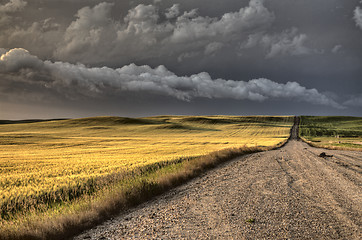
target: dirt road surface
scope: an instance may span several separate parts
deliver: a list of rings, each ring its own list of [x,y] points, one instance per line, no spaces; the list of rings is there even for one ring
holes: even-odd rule
[[[90,230],[74,238],[78,240],[85,239],[362,239],[361,231],[362,215],[362,152],[340,151],[319,149],[311,147],[297,139],[297,126],[293,126],[292,132],[290,141],[283,147],[277,150],[253,154],[238,158],[214,169],[191,181],[104,223],[96,228]],[[319,158],[320,152],[325,152],[333,157]]]

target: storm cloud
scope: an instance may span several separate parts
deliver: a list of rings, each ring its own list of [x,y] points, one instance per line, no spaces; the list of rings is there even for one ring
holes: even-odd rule
[[[141,59],[156,55],[160,56],[170,52],[182,58],[183,55],[194,56],[198,54],[192,54],[204,48],[201,52],[207,55],[214,53],[230,42],[237,42],[245,39],[248,34],[262,31],[271,25],[275,17],[264,5],[264,0],[251,0],[248,5],[236,11],[223,14],[220,18],[204,16],[200,16],[197,9],[192,9],[181,13],[179,4],[174,4],[163,12],[156,6],[140,4],[129,10],[123,21],[118,21],[112,18],[111,11],[114,4],[103,2],[93,7],[85,7],[79,10],[76,15],[77,19],[71,23],[65,32],[64,39],[54,53],[55,57],[64,60],[77,61],[93,63],[118,58],[122,53],[132,56],[136,59]]]
[[[56,59],[71,62],[80,62],[89,64],[108,63],[123,59],[125,55],[134,60],[139,60],[172,54],[179,60],[200,55],[212,55],[226,47],[233,47],[253,36],[257,35],[262,37],[262,41],[253,44],[253,46],[260,44],[265,47],[265,56],[269,58],[279,55],[293,55],[306,54],[310,51],[306,45],[307,34],[298,33],[296,28],[269,35],[264,32],[271,27],[275,19],[275,14],[264,6],[264,0],[250,0],[249,4],[234,12],[228,12],[219,17],[201,16],[196,8],[181,12],[179,4],[174,4],[169,8],[162,10],[156,5],[151,5],[140,4],[130,9],[123,19],[117,19],[112,16],[112,10],[116,3],[102,2],[94,6],[87,6],[78,10],[73,21],[66,28],[62,28],[52,17],[32,23],[29,27],[19,27],[13,28],[9,24],[7,36],[0,42],[17,43],[28,40],[21,46],[43,56],[51,56]],[[19,11],[25,7],[26,1],[14,0],[0,7],[6,11]]]
[[[0,0],[0,109],[0,115],[9,111],[11,105],[15,116],[26,108],[22,107],[17,110],[14,106],[38,105],[38,111],[51,108],[51,104],[58,104],[65,112],[85,109],[91,115],[93,106],[98,105],[100,109],[113,109],[105,114],[123,115],[132,112],[133,116],[152,114],[197,114],[201,112],[205,114],[266,114],[308,114],[361,115],[362,41],[362,3],[358,0],[293,0],[201,0],[197,1],[185,0],[131,0],[127,1],[83,0],[44,1],[40,0]],[[72,107],[78,104],[77,110]]]
[[[115,69],[106,67],[98,68],[97,67],[89,68],[82,64],[74,64],[59,62],[43,61],[32,55],[26,49],[12,49],[2,55],[0,59],[0,74],[8,75],[14,80],[19,79],[31,84],[40,84],[49,88],[53,88],[61,92],[69,92],[72,88],[76,87],[78,94],[82,94],[88,96],[114,94],[120,94],[127,91],[136,92],[144,92],[171,96],[184,101],[189,101],[196,97],[235,99],[241,100],[246,99],[254,101],[264,101],[270,98],[277,98],[296,99],[315,104],[327,105],[332,107],[341,108],[342,106],[326,96],[320,93],[315,89],[308,89],[295,82],[288,82],[284,84],[277,83],[265,78],[254,79],[247,82],[221,79],[212,79],[208,73],[203,72],[189,76],[178,76],[161,65],[153,69],[147,65],[139,66],[132,64]]]

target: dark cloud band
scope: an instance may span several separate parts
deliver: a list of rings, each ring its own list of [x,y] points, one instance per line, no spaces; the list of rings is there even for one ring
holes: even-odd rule
[[[42,61],[37,57],[30,54],[27,50],[18,48],[7,51],[2,50],[3,53],[0,59],[0,74],[11,75],[13,80],[25,81],[31,84],[40,84],[58,91],[66,93],[70,91],[88,96],[92,96],[97,95],[106,96],[110,94],[119,94],[123,92],[144,92],[169,96],[185,101],[189,101],[194,98],[200,97],[211,98],[237,99],[239,100],[246,99],[254,101],[263,101],[270,98],[283,99],[295,99],[315,104],[331,106],[337,108],[342,108],[342,106],[326,96],[320,93],[315,89],[308,89],[295,82],[288,82],[284,84],[277,83],[265,78],[254,79],[247,82],[221,79],[212,79],[208,73],[204,72],[188,76],[178,76],[161,65],[154,69],[146,65],[142,66],[138,66],[134,64],[127,65],[121,68],[114,69],[106,67],[98,68],[89,68],[81,64],[73,64],[61,62]]]

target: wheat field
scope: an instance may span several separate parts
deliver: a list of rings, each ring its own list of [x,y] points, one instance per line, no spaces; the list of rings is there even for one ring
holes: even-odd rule
[[[89,118],[0,125],[0,207],[1,215],[0,224],[16,218],[17,214],[35,210],[44,210],[62,202],[68,202],[87,194],[91,194],[103,187],[113,183],[118,180],[108,176],[114,176],[121,172],[128,172],[155,163],[181,160],[187,158],[200,156],[222,149],[246,146],[273,146],[287,139],[292,125],[293,117],[274,117],[202,116],[162,116],[143,118],[97,117]]]

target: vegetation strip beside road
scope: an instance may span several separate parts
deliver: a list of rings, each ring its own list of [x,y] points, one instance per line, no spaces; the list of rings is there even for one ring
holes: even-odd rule
[[[277,144],[266,146],[254,146],[234,147],[211,152],[200,156],[184,157],[169,161],[160,161],[133,168],[127,171],[120,171],[89,178],[80,185],[74,185],[68,189],[62,188],[40,195],[35,198],[27,197],[34,202],[27,202],[26,196],[21,199],[16,198],[9,202],[3,201],[1,207],[2,219],[0,223],[0,239],[62,239],[69,237],[82,230],[90,227],[131,206],[135,205],[199,175],[204,171],[228,160],[244,154],[272,149],[286,142],[288,135],[278,129],[290,129],[292,117],[280,118],[256,117],[236,118],[230,117],[186,118],[178,118],[172,122],[168,120],[165,124],[154,123],[155,119],[149,119],[135,120],[141,122],[139,126],[144,126],[151,121],[158,134],[166,131],[169,138],[179,134],[192,136],[194,130],[198,133],[206,131],[214,133],[219,131],[219,141],[224,141],[225,137],[220,134],[231,135],[230,129],[242,128],[253,126],[256,130],[260,124],[264,132],[251,131],[251,135],[243,135],[248,138],[255,134],[259,137],[272,138],[277,135]],[[72,124],[67,123],[65,126],[79,125],[77,131],[85,127],[105,131],[109,135],[105,119],[98,120],[97,125],[88,123],[81,125],[82,121],[70,120]],[[9,143],[16,144],[18,134],[29,134],[20,129],[14,131],[3,139]],[[134,119],[124,119],[120,129],[131,128],[134,134]],[[50,126],[39,125],[30,127],[37,128],[45,128],[44,134],[50,127],[54,130],[54,123],[49,122]],[[64,121],[60,121],[55,129],[64,129]],[[199,138],[192,140],[196,143],[204,138]],[[185,120],[194,124],[184,125]],[[14,135],[13,140],[8,136]]]
[[[332,116],[324,117],[326,116],[301,116],[300,131],[300,135],[301,139],[310,145],[315,147],[331,149],[332,150],[347,150],[362,151],[362,117],[354,117]]]

